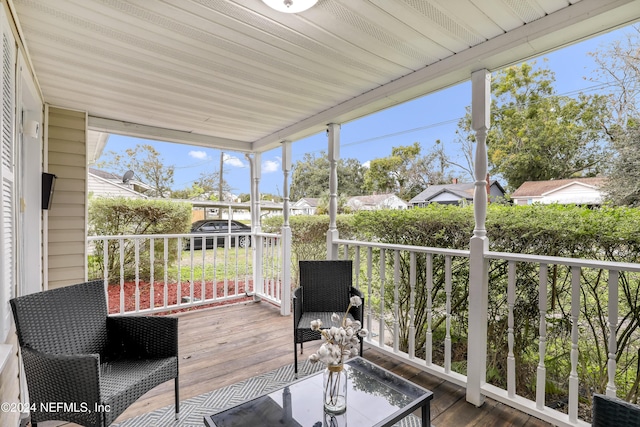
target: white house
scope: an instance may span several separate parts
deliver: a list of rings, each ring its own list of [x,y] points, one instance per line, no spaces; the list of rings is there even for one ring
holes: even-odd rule
[[[462,183],[452,182],[454,183],[439,185],[431,185],[409,201],[409,206],[414,207],[424,207],[431,203],[450,204],[472,203],[475,183]],[[494,200],[497,198],[504,197],[505,191],[497,180],[492,180],[488,187],[487,192],[490,201]]]
[[[600,205],[604,196],[600,189],[606,178],[598,177],[591,178],[577,178],[542,181],[526,181],[515,191],[511,194],[514,204],[521,205],[534,204],[532,203],[550,204],[554,203],[561,204],[596,205]]]
[[[108,172],[93,168],[89,168],[87,179],[87,188],[89,193],[94,197],[121,197],[138,199],[149,198],[141,190],[146,191],[149,187],[143,183],[135,182],[133,180],[125,182],[122,177],[116,175]]]
[[[301,198],[290,207],[291,215],[314,215],[317,209],[319,198],[306,198]]]
[[[346,204],[352,211],[365,210],[394,209],[407,209],[408,206],[406,202],[394,194],[390,193],[386,194],[382,194],[361,196],[355,196],[351,197],[347,200]]]

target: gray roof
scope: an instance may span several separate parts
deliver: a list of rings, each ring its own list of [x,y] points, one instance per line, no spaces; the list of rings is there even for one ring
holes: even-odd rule
[[[447,192],[456,195],[462,199],[473,200],[474,183],[459,183],[455,184],[431,185],[426,189],[410,200],[409,203],[418,203],[428,201],[432,199],[436,196],[444,192]]]

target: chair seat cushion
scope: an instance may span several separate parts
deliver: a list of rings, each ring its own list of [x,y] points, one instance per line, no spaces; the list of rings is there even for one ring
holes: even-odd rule
[[[112,413],[119,414],[118,408],[125,408],[153,387],[176,377],[178,366],[177,357],[140,360],[119,360],[106,362],[101,364],[101,376],[100,389],[103,403],[109,406]]]
[[[333,313],[334,312],[306,312],[303,313],[299,322],[298,321],[297,329],[310,329],[310,325],[311,321],[317,320],[321,320],[322,324],[322,329],[327,329],[333,326],[341,326],[340,322],[332,322],[331,318]],[[353,316],[350,314],[346,315],[352,320],[354,320]],[[344,313],[339,313],[341,317],[340,318],[341,320]]]

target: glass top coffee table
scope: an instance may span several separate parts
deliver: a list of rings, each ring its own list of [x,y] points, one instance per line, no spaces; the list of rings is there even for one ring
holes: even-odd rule
[[[204,418],[205,425],[209,427],[231,427],[260,426],[319,427],[337,425],[383,427],[391,426],[421,407],[422,427],[430,426],[430,402],[433,397],[432,392],[410,382],[360,357],[356,357],[348,361],[344,366],[348,376],[347,411],[340,415],[325,414],[322,401],[323,376],[320,372],[296,381],[270,393],[245,402],[226,410]]]

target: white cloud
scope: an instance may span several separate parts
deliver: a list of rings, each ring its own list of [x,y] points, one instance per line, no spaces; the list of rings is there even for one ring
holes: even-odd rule
[[[269,173],[278,171],[280,167],[280,163],[279,159],[277,160],[267,160],[263,162],[262,168],[262,172],[265,173]]]
[[[370,161],[365,161],[367,162],[362,163],[362,166],[366,168],[370,168]]]
[[[193,158],[198,159],[204,160],[208,158],[207,153],[203,151],[189,151],[188,155]]]
[[[228,165],[241,168],[246,167],[245,165],[240,158],[224,153],[223,156],[223,161],[225,165]]]

